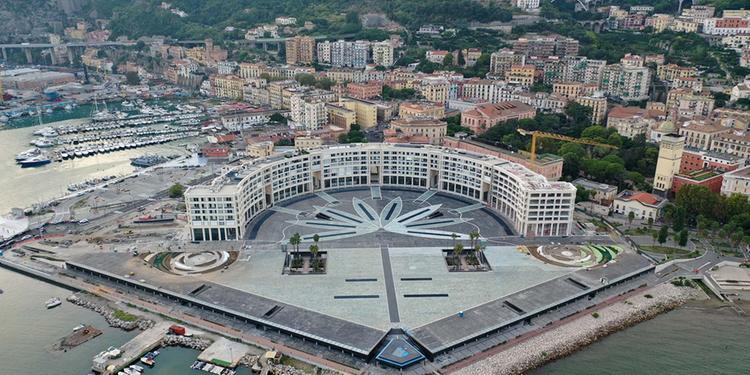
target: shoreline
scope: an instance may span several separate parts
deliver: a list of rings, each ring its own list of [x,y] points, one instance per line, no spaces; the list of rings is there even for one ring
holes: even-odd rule
[[[538,369],[551,362],[566,357],[611,334],[624,330],[637,324],[678,308],[691,300],[707,298],[700,289],[687,287],[678,287],[668,283],[636,292],[601,308],[593,309],[576,316],[560,325],[530,337],[491,354],[486,357],[448,371],[453,374],[469,375],[480,374],[515,375]]]

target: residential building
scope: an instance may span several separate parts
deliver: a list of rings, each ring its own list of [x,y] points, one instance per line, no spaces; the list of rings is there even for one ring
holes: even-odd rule
[[[563,158],[552,154],[537,154],[536,160],[531,160],[529,153],[521,151],[515,152],[502,148],[493,146],[467,138],[457,138],[446,136],[443,143],[444,146],[468,151],[474,153],[488,155],[522,165],[530,170],[543,176],[551,181],[555,181],[561,178],[563,166]]]
[[[587,96],[580,96],[575,98],[574,101],[584,106],[591,108],[592,112],[592,124],[604,124],[605,122],[607,111],[607,98],[600,93],[594,93],[593,95]]]
[[[294,138],[294,143],[295,149],[300,150],[310,150],[322,147],[323,145],[323,141],[320,137],[312,136],[298,136]]]
[[[325,41],[317,43],[317,61],[321,64],[331,64],[331,53],[332,43],[329,41]]]
[[[697,116],[706,117],[710,115],[714,107],[714,99],[709,92],[694,92],[693,90],[685,88],[677,88],[669,91],[667,95],[666,106],[668,112],[675,110],[679,116],[691,118]]]
[[[284,100],[284,91],[289,88],[299,87],[299,83],[295,80],[284,80],[282,81],[273,81],[268,84],[269,101],[272,108],[275,109],[288,109],[289,107],[285,105]]]
[[[526,11],[538,9],[540,5],[540,0],[513,0],[514,7],[515,6]]]
[[[662,137],[659,146],[659,151],[653,185],[655,190],[665,195],[672,189],[673,181],[674,176],[679,173],[684,145],[684,136],[677,134],[667,134]]]
[[[620,63],[622,64],[617,64],[607,65],[602,71],[601,89],[611,96],[619,97],[624,100],[633,101],[644,100],[648,98],[648,94],[650,83],[650,72],[647,67],[639,66],[634,66]]]
[[[291,65],[302,64],[312,64],[314,61],[314,56],[316,48],[316,43],[314,38],[309,36],[294,36],[294,37],[287,39],[285,43],[286,49],[286,63]]]
[[[735,155],[750,160],[750,134],[746,133],[742,135],[731,133],[725,133],[714,139],[711,149],[713,151]]]
[[[744,18],[724,17],[722,18],[708,18],[703,21],[703,33],[711,35],[723,35],[750,34],[750,18]]]
[[[446,78],[440,77],[425,77],[421,82],[419,88],[419,92],[424,99],[432,102],[441,103],[445,103],[449,98],[449,94],[451,86],[450,82]]]
[[[625,190],[618,195],[613,204],[614,212],[629,217],[631,211],[636,219],[645,220],[652,219],[654,222],[660,218],[664,208],[668,202],[665,198],[660,197],[650,193]]]
[[[326,103],[318,98],[307,96],[303,93],[292,95],[290,102],[290,117],[293,122],[306,130],[320,130],[328,121],[328,113],[326,109]]]
[[[244,85],[245,83],[243,79],[234,75],[219,75],[212,78],[212,87],[214,91],[214,95],[220,98],[225,98],[235,100],[242,100],[244,97]]]
[[[335,126],[347,131],[351,129],[351,125],[357,123],[357,113],[352,109],[347,108],[339,105],[328,103],[326,107],[328,114],[328,123]],[[354,105],[350,106],[353,108]]]
[[[702,24],[701,22],[694,20],[690,18],[680,17],[676,17],[669,27],[669,29],[675,32],[690,33],[697,33]]]
[[[482,55],[482,49],[478,48],[468,48],[466,49],[460,50],[464,60],[464,67],[473,67]],[[458,59],[455,60],[458,62]]]
[[[385,67],[389,67],[393,65],[394,61],[394,49],[389,41],[381,41],[383,42],[372,43],[372,55],[373,63],[377,65]]]
[[[534,83],[536,75],[536,70],[535,66],[531,65],[513,65],[510,69],[506,74],[506,80],[508,84],[517,85],[523,87],[531,87]]]
[[[238,63],[234,61],[221,61],[217,63],[217,70],[219,75],[226,75],[235,74],[238,68]]]
[[[701,186],[706,188],[710,191],[716,193],[720,193],[723,181],[723,173],[709,169],[704,169],[682,174],[678,174],[674,175],[671,193],[674,197],[682,187],[690,185],[697,186]]]
[[[524,54],[505,48],[491,54],[490,59],[490,67],[489,74],[495,77],[501,77],[501,79],[505,79],[506,74],[513,65],[524,65],[526,56]]]
[[[679,134],[683,135],[686,146],[693,147],[702,150],[710,150],[714,140],[724,134],[730,133],[732,129],[714,124],[710,121],[702,120],[690,120],[679,128]]]
[[[582,188],[589,192],[589,200],[604,206],[611,206],[617,196],[617,187],[615,186],[597,182],[582,178],[578,178],[571,182],[578,188]]]
[[[343,98],[338,101],[338,106],[354,111],[356,115],[356,123],[364,129],[371,128],[377,126],[378,120],[377,113],[378,107],[376,103],[352,98]]]
[[[258,125],[269,124],[271,115],[275,113],[274,111],[247,111],[249,112],[234,113],[221,116],[221,122],[223,127],[230,131],[240,131]]]
[[[729,173],[724,174],[720,193],[726,196],[730,196],[734,194],[739,194],[750,198],[750,166],[738,169]]]
[[[332,66],[339,67],[350,67],[360,69],[364,68],[367,64],[369,52],[369,42],[363,41],[347,42],[349,41],[339,40],[330,44],[330,62]]]
[[[397,119],[390,122],[390,127],[397,132],[410,137],[417,136],[426,137],[430,144],[437,145],[441,145],[446,134],[447,128],[447,123],[441,120],[421,118],[419,119]]]
[[[750,99],[750,74],[744,78],[743,82],[741,82],[734,86],[731,90],[730,98],[730,102],[735,102],[741,99]]]
[[[683,67],[676,64],[668,64],[664,65],[657,66],[657,77],[662,80],[672,82],[680,78],[691,77],[695,77],[699,74],[697,68],[693,67]]]
[[[536,114],[536,110],[530,106],[516,101],[510,101],[493,104],[484,104],[478,105],[473,109],[462,113],[461,118],[461,125],[469,128],[476,134],[480,134],[499,123],[510,120],[517,120],[529,118],[533,118]]]
[[[650,129],[656,126],[665,119],[666,113],[661,111],[644,109],[637,107],[626,107],[618,106],[610,109],[607,118],[607,127],[616,129],[620,135],[631,139],[638,135],[647,135]]]
[[[425,58],[429,61],[433,63],[439,64],[443,64],[445,57],[450,53],[449,51],[441,50],[428,50],[425,54]]]
[[[566,98],[572,99],[576,98],[580,96],[589,96],[594,94],[597,90],[597,85],[593,84],[585,84],[578,82],[557,82],[552,84],[552,93],[562,96]]]
[[[246,146],[246,153],[248,157],[255,158],[265,158],[271,156],[273,152],[274,147],[274,143],[271,141],[264,141],[260,142],[250,143]]]
[[[382,91],[383,85],[382,81],[370,81],[365,83],[358,83],[354,82],[347,84],[347,91],[349,96],[358,99],[368,99],[377,97],[381,95]]]
[[[558,35],[545,36],[541,35],[530,34],[518,39],[513,42],[513,51],[528,56],[574,56],[578,55],[579,47],[579,42],[575,39]]]
[[[445,108],[443,105],[430,102],[402,102],[399,106],[399,110],[398,114],[400,119],[441,119],[445,117]]]
[[[278,25],[285,26],[289,26],[296,25],[297,21],[296,17],[280,16],[281,17],[276,17],[275,22]]]
[[[693,4],[690,8],[686,8],[682,10],[682,16],[684,17],[693,19],[699,22],[701,22],[706,19],[714,16],[715,12],[715,7],[711,6],[703,5],[697,5]]]
[[[667,14],[655,14],[646,20],[646,26],[650,26],[653,28],[654,32],[659,33],[664,31],[668,29],[674,21],[674,16]]]
[[[362,186],[399,186],[434,190],[456,195],[484,205],[503,216],[513,231],[526,237],[570,235],[574,224],[573,218],[575,187],[567,182],[552,182],[520,165],[491,156],[458,151],[454,149],[427,145],[413,145],[407,148],[401,146],[381,143],[369,143],[314,149],[306,153],[290,154],[286,157],[254,160],[229,171],[211,184],[192,186],[184,193],[190,237],[192,241],[235,240],[244,238],[246,228],[250,222],[271,207],[286,200],[313,193],[332,189]]]

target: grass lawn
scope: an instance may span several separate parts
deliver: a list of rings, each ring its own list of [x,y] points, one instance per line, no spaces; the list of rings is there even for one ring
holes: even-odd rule
[[[686,249],[678,248],[663,246],[653,246],[647,245],[649,246],[640,246],[642,250],[654,253],[669,255],[686,255],[690,253],[690,251]]]
[[[128,322],[134,321],[138,320],[138,317],[134,315],[128,313],[119,309],[114,311],[114,317],[120,320]]]

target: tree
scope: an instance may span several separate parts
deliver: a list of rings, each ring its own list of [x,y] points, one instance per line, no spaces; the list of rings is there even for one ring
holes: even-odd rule
[[[668,237],[669,229],[667,226],[662,226],[659,231],[658,233],[658,237],[657,239],[660,244],[662,244],[666,243]]]
[[[679,234],[678,243],[681,247],[683,247],[687,245],[688,237],[688,230],[685,228],[683,228],[680,232]]]
[[[287,118],[280,114],[281,113],[275,112],[277,113],[273,113],[270,117],[270,121],[282,124],[286,124],[287,122]]]
[[[451,233],[451,235],[450,235],[453,241],[454,247],[455,249],[456,244],[456,240],[458,237],[459,236],[455,233]]]
[[[290,239],[289,241],[290,245],[294,246],[295,248],[295,257],[297,257],[299,253],[299,246],[301,243],[301,235],[298,233],[294,233]]]
[[[659,235],[659,233],[657,232],[651,232],[652,240],[652,246],[655,246],[655,244]]]
[[[127,85],[139,85],[140,83],[140,78],[137,72],[129,71],[125,73],[126,81]]]
[[[317,234],[314,234],[312,240],[313,238],[314,243],[317,244],[319,242],[320,238],[319,234],[315,233]]]
[[[628,218],[629,226],[630,228],[632,225],[632,223],[635,218],[635,213],[632,211],[631,210],[628,214]]]
[[[459,269],[460,265],[460,256],[464,249],[463,245],[459,243],[458,243],[454,245],[453,249],[453,253],[455,261],[455,265],[456,269]]]
[[[453,56],[451,53],[448,53],[444,58],[442,64],[444,65],[442,66],[448,67],[452,66],[454,61]]]
[[[650,230],[654,222],[654,219],[651,217],[650,216],[647,220],[647,223]]]
[[[168,189],[168,194],[170,198],[179,198],[183,196],[185,190],[184,186],[178,183],[177,183],[173,185]]]
[[[316,244],[311,244],[309,247],[309,251],[310,251],[312,255],[312,259],[313,267],[316,271],[318,268],[318,262],[319,246]]]
[[[469,233],[469,234],[471,246],[472,249],[476,247],[475,246],[477,243],[478,238],[479,240],[480,235],[479,231],[475,229]]]
[[[673,220],[672,227],[675,232],[679,232],[685,227],[686,217],[686,209],[680,206],[676,206],[673,215]]]

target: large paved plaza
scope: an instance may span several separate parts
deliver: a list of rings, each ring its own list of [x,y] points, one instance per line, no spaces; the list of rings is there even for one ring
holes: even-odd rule
[[[491,333],[524,325],[548,311],[556,311],[570,302],[594,297],[598,291],[640,276],[654,267],[647,260],[618,246],[554,243],[562,239],[539,239],[538,244],[509,245],[508,238],[517,238],[500,215],[472,202],[432,191],[390,190],[371,188],[312,194],[276,206],[248,224],[245,242],[228,241],[202,244],[199,250],[189,250],[185,253],[164,252],[162,248],[140,248],[138,256],[120,253],[85,254],[68,262],[69,268],[179,300],[182,305],[198,306],[240,317],[243,321],[304,337],[368,358],[401,333],[429,357]],[[325,255],[325,270],[317,273],[286,272],[295,249],[288,241],[296,232],[301,235],[300,251],[306,250],[313,242],[313,235],[320,235],[319,248]],[[456,243],[471,249],[471,231],[479,232],[484,267],[479,270],[453,267],[448,260]]]

